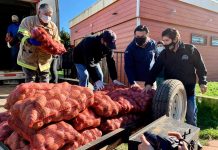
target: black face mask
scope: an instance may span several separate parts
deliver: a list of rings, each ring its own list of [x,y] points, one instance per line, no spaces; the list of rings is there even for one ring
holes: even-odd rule
[[[164,45],[165,48],[170,50],[174,50],[176,45],[176,44],[177,43],[173,42],[168,45]]]
[[[142,46],[146,41],[147,38],[145,37],[141,37],[139,38],[135,38],[135,41],[138,46]]]
[[[106,54],[110,52],[112,50],[105,45],[103,44],[101,45],[101,49],[104,55],[105,54]]]

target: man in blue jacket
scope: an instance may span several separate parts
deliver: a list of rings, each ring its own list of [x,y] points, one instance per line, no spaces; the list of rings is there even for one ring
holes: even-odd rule
[[[125,62],[125,71],[129,82],[132,88],[133,87],[139,87],[139,86],[136,81],[140,81],[145,82],[146,79],[148,75],[149,71],[152,67],[155,61],[154,57],[155,55],[156,49],[156,45],[155,41],[149,38],[149,30],[146,26],[142,25],[138,25],[134,31],[134,37],[133,41],[129,44],[125,52],[125,58],[124,56]]]
[[[18,69],[18,66],[16,62],[17,61],[17,57],[19,49],[19,42],[17,38],[17,34],[19,26],[19,19],[17,15],[12,15],[11,20],[12,18],[12,23],[9,25],[7,29],[6,40],[8,46],[11,50],[11,56],[12,70]]]

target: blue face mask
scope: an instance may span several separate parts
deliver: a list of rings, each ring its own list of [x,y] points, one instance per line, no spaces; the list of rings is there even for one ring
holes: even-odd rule
[[[161,47],[157,47],[157,49],[158,53],[159,53],[165,49],[165,47],[163,46],[159,46]]]

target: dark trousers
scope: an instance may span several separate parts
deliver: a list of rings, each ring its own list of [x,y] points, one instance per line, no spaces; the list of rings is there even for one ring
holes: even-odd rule
[[[15,45],[11,47],[11,66],[12,70],[18,70],[19,68],[19,66],[17,64],[17,57],[19,49],[19,46],[17,45]]]
[[[39,70],[31,70],[23,67],[22,69],[25,75],[25,80],[26,84],[28,82],[37,82],[36,80],[37,77],[39,81],[38,82],[45,82],[49,83],[49,70],[42,71],[42,72]]]
[[[56,56],[52,58],[52,61],[50,69],[51,77],[50,83],[58,83],[58,76],[57,67],[58,57]]]

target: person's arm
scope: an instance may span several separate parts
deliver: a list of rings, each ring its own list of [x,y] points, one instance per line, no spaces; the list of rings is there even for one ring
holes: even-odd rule
[[[117,72],[114,57],[113,59],[113,54],[115,54],[111,51],[110,53],[109,51],[109,55],[108,53],[106,57],[107,66],[109,71],[110,77],[112,81],[117,80]]]
[[[134,72],[135,74],[134,69],[134,60],[132,55],[132,51],[130,47],[128,46],[125,52],[124,59],[124,63],[125,61],[124,67],[128,80],[128,81],[130,84],[131,85],[135,84],[135,77]]]
[[[11,44],[14,39],[12,35],[12,31],[11,33],[12,29],[11,31],[11,25],[9,25],[7,29],[7,31],[5,39],[6,42],[11,45]]]
[[[30,24],[28,16],[27,18],[24,18],[21,23],[19,27],[17,36],[18,38],[21,42],[23,45],[26,41],[26,40],[30,38],[31,36],[30,25],[28,24]]]
[[[194,64],[198,78],[199,78],[199,85],[203,84],[206,85],[207,83],[207,71],[203,60],[201,55],[200,54],[197,49],[195,49],[194,54]]]
[[[207,71],[203,60],[202,57],[196,48],[194,50],[194,65],[196,70],[196,74],[197,74],[199,80],[199,84],[202,94],[204,94],[207,90]]]

